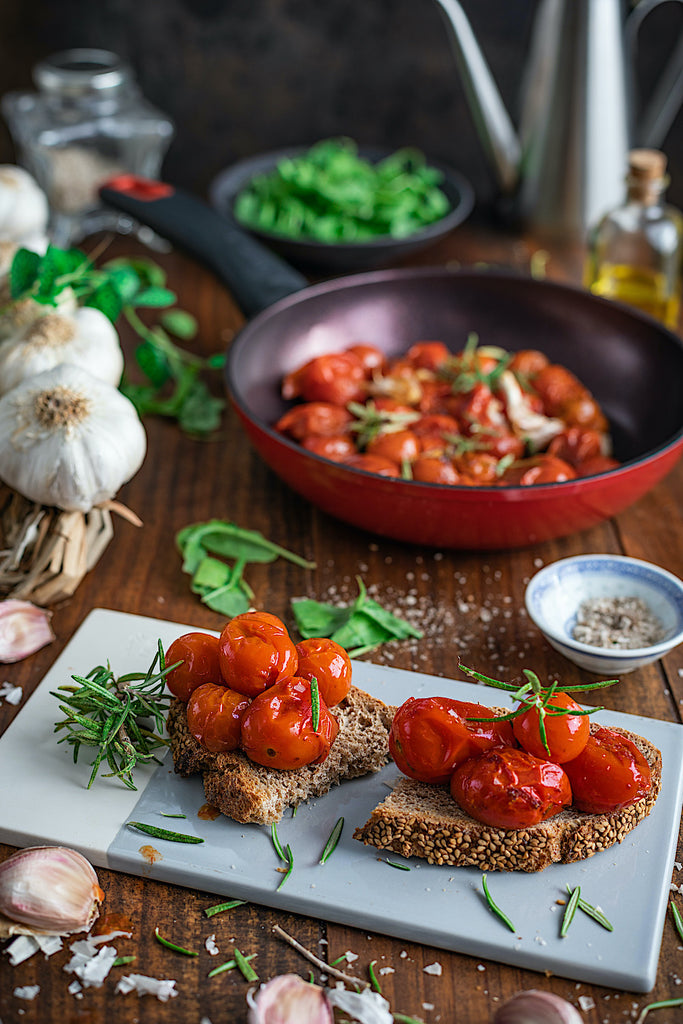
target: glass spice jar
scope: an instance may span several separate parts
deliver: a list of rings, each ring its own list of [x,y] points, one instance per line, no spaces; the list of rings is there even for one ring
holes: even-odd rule
[[[60,52],[37,64],[32,75],[39,92],[10,92],[2,98],[2,109],[17,148],[18,160],[33,174],[47,195],[51,211],[50,233],[53,243],[62,247],[76,243],[85,236],[99,230],[130,229],[130,218],[100,206],[98,186],[114,175],[127,172],[154,178],[159,176],[162,161],[175,132],[172,121],[142,98],[131,68],[114,53],[105,50],[81,48]]]
[[[584,283],[595,294],[635,306],[661,321],[674,330],[678,323],[681,295],[681,261],[683,257],[683,213],[665,202],[664,195],[668,180],[666,173],[666,156],[657,150],[635,149],[629,155],[626,198],[622,205],[607,213],[590,233]]]

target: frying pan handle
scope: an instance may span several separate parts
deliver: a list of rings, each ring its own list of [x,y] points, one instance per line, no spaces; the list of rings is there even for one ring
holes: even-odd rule
[[[184,249],[210,267],[230,290],[243,312],[248,318],[268,307],[279,299],[303,289],[308,283],[305,277],[243,231],[229,218],[213,210],[201,200],[171,185],[133,175],[125,174],[111,179],[100,188],[100,196],[105,203],[133,217],[176,245]]]

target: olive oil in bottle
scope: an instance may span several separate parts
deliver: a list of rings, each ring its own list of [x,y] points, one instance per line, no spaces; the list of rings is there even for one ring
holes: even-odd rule
[[[629,304],[660,320],[674,330],[678,324],[681,296],[681,262],[683,255],[683,214],[664,202],[664,193],[668,180],[666,173],[666,157],[660,151],[639,149],[630,152],[626,198],[623,205],[606,214],[591,232],[584,284],[595,294]]]

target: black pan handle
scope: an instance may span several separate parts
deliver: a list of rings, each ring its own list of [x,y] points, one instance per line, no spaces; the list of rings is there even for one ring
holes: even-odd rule
[[[278,256],[247,234],[231,219],[213,210],[200,199],[171,185],[125,173],[108,181],[100,189],[100,196],[105,203],[129,215],[197,258],[208,266],[230,290],[245,315],[249,318],[283,297],[302,290],[308,283],[307,279]]]

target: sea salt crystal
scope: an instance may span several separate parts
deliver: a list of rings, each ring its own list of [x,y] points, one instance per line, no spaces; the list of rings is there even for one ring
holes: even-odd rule
[[[24,986],[15,988],[13,993],[15,997],[28,1000],[32,1000],[36,997],[40,990],[40,985],[34,985],[32,986]]]
[[[215,940],[215,933],[213,933],[207,937],[205,941],[205,947],[208,952],[211,956],[216,956],[219,952],[219,948]]]
[[[422,1004],[422,1008],[426,1011],[430,1011],[434,1010],[435,1006],[435,1004],[427,1002],[423,1002]]]
[[[74,942],[71,947],[72,958],[64,967],[65,972],[77,974],[76,975],[84,987],[101,987],[108,976],[110,971],[117,956],[117,949],[112,946],[104,946],[98,950],[96,945],[89,939]]]
[[[424,973],[429,975],[440,976],[442,975],[442,966],[439,962],[435,962],[423,968]]]
[[[362,1024],[393,1024],[393,1016],[390,1011],[390,1005],[386,999],[378,993],[367,988],[360,992],[354,992],[341,988],[327,989],[328,998],[332,1005]]]
[[[19,686],[15,686],[6,681],[0,684],[0,699],[11,705],[18,705],[21,700],[23,692],[22,688]]]
[[[388,966],[380,968],[379,974],[383,976],[395,973],[395,968]]]
[[[582,1011],[586,1012],[595,1008],[595,1003],[592,997],[585,995],[580,995],[578,998],[579,1005]]]
[[[352,963],[359,959],[359,955],[351,951],[346,951],[344,954],[345,960],[346,958],[347,963]]]
[[[35,937],[27,935],[20,935],[13,939],[13,941],[5,948],[4,952],[8,954],[11,966],[16,966],[29,958],[39,951],[40,947]]]
[[[139,996],[150,995],[156,996],[160,1001],[165,1002],[179,994],[175,987],[177,981],[170,979],[157,979],[138,974],[133,974],[122,977],[116,987],[116,993],[125,994],[135,991]]]

